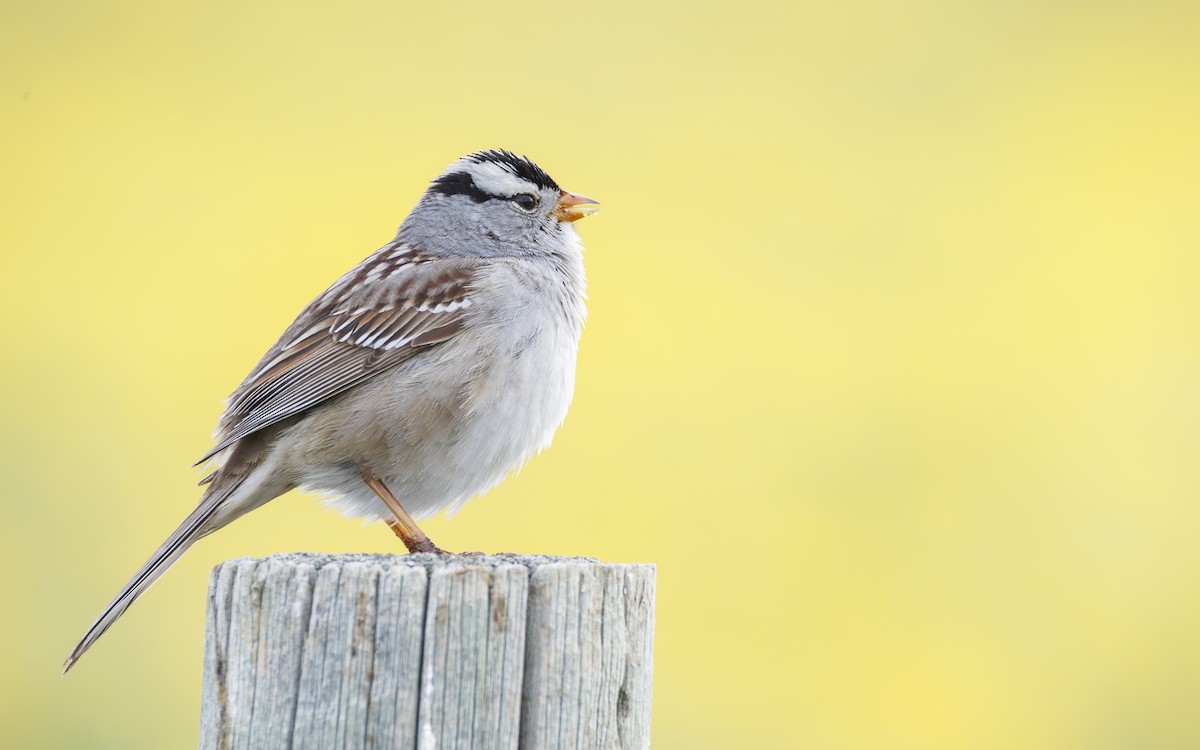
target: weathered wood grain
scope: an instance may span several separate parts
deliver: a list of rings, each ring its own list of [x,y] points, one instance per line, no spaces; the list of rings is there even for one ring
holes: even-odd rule
[[[290,554],[258,560],[233,560],[215,567],[210,583],[201,714],[201,749],[276,748],[291,750],[338,748],[398,748],[424,750],[543,748],[600,748],[620,750],[649,747],[655,571],[653,565],[609,565],[586,559],[531,556],[329,555]]]
[[[521,748],[640,748],[649,746],[649,711],[640,708],[651,704],[654,573],[653,566],[595,565],[567,562],[541,566],[532,572],[525,656],[526,670],[521,733]]]

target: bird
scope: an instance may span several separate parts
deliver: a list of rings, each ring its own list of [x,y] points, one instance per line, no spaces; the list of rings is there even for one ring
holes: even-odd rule
[[[170,566],[201,538],[296,487],[318,493],[347,515],[385,522],[411,553],[443,553],[416,523],[441,511],[455,512],[470,498],[483,494],[546,447],[565,418],[573,394],[578,347],[586,315],[586,285],[582,244],[573,222],[598,210],[598,201],[563,189],[533,160],[506,150],[483,150],[458,158],[433,180],[389,242],[358,264],[306,306],[228,399],[215,432],[215,446],[198,461],[215,469],[199,482],[205,488],[197,506],[102,611],[66,659],[64,674]]]

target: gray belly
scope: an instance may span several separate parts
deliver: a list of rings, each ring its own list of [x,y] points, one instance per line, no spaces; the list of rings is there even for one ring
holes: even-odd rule
[[[363,469],[381,477],[411,515],[421,520],[445,509],[454,512],[471,497],[487,491],[548,444],[566,414],[573,390],[578,331],[511,327],[501,336],[465,332],[314,410],[291,436],[281,434],[281,441],[299,454],[290,465],[305,467],[295,479],[297,485],[329,496],[332,503],[346,514],[371,519],[390,517],[385,507],[360,480]]]

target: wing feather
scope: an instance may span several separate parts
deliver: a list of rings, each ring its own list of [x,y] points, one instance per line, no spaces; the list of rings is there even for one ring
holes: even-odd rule
[[[414,253],[412,263],[397,263],[394,248],[384,247],[310,304],[230,398],[219,427],[216,446],[197,463],[203,462],[252,433],[299,414],[410,359],[424,348],[450,339],[460,330],[471,300],[474,265],[468,261],[423,259]],[[390,273],[369,275],[372,262],[387,264]]]

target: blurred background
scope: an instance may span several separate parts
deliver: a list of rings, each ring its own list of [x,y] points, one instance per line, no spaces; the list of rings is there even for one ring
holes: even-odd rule
[[[398,551],[390,531],[337,516],[310,497],[290,494],[199,544],[62,680],[61,663],[93,617],[198,500],[195,469],[226,396],[304,304],[391,235],[429,180],[461,153],[499,146],[532,155],[564,186],[603,200],[603,213],[582,223],[592,294],[574,407],[553,448],[487,497],[425,527],[444,548],[580,555],[659,564],[654,743],[659,748],[1196,748],[1200,742],[1200,564],[1197,445],[1200,441],[1200,6],[1192,2],[779,2],[539,5],[72,2],[8,3],[0,13],[0,220],[3,419],[0,423],[1,746],[17,748],[162,748],[195,746],[207,570],[219,560],[284,551]]]

